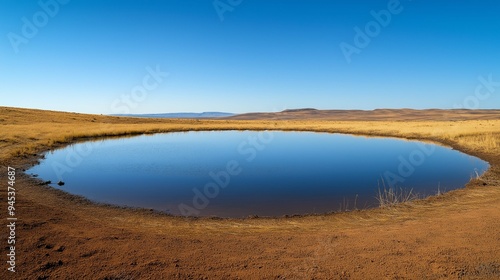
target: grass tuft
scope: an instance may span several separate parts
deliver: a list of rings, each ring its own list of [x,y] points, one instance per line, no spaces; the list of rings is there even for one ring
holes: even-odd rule
[[[418,194],[413,192],[413,189],[409,189],[397,188],[393,187],[387,188],[383,182],[383,186],[382,190],[379,186],[376,198],[380,207],[388,207],[396,205],[402,203],[404,203],[415,200],[421,198]]]

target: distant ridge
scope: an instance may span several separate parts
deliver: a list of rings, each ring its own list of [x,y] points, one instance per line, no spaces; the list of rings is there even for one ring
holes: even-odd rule
[[[445,110],[447,109],[424,109],[420,110],[412,109],[386,109],[364,110],[320,110],[308,108],[302,109],[289,109],[279,112],[270,113],[266,112],[249,113],[236,115],[225,118],[227,119],[250,120],[303,120],[307,119],[322,120],[353,121],[401,121],[424,120],[439,120],[443,121],[464,120],[496,120],[500,119],[500,110],[489,109],[479,110],[455,109]]]
[[[294,112],[309,111],[317,111],[317,109],[313,108],[303,108],[299,109],[287,109],[281,112]]]
[[[236,115],[232,113],[220,112],[213,112],[191,113],[186,113],[182,112],[180,113],[171,113],[149,114],[114,114],[110,116],[114,116],[128,117],[151,118],[213,118],[230,117]]]

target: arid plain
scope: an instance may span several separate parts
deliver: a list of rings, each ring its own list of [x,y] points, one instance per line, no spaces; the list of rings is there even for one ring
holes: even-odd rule
[[[7,190],[5,177],[8,165],[16,168],[16,214],[18,218],[16,252],[16,278],[22,279],[359,279],[500,279],[500,110],[471,111],[465,110],[424,110],[328,111],[305,110],[243,115],[219,120],[159,119],[127,118],[0,107],[0,158],[2,185],[0,190],[3,218],[7,213]],[[97,204],[44,185],[21,172],[41,159],[43,152],[75,142],[106,137],[118,137],[151,133],[198,130],[267,130],[315,131],[424,140],[442,144],[488,161],[492,167],[481,177],[472,179],[466,188],[392,207],[310,216],[274,218],[229,219],[174,217],[144,209],[130,209]],[[9,279],[13,276],[2,268],[0,279]],[[0,239],[6,241],[8,231],[2,229]],[[4,259],[7,250],[5,242]]]

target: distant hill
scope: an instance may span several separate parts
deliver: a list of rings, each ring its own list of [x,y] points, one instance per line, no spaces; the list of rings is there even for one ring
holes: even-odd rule
[[[220,112],[212,112],[192,113],[188,113],[182,112],[180,113],[171,113],[149,114],[113,114],[112,116],[132,117],[149,118],[213,118],[230,117],[236,115],[232,113]]]
[[[112,116],[134,117],[143,118],[174,118],[197,119],[219,118],[226,119],[251,120],[303,120],[307,119],[322,120],[353,121],[384,121],[397,120],[401,121],[420,120],[488,120],[500,119],[500,110],[477,110],[455,109],[450,110],[436,109],[425,109],[421,110],[409,109],[386,109],[364,110],[321,110],[310,108],[303,108],[299,109],[289,109],[279,112],[275,112],[271,113],[267,112],[255,113],[235,114],[222,112],[184,113],[140,114],[121,114]]]
[[[450,110],[436,109],[425,109],[421,110],[409,109],[387,109],[365,110],[320,110],[309,108],[301,109],[290,109],[279,112],[270,113],[266,112],[241,114],[228,117],[226,119],[251,120],[301,120],[310,119],[319,120],[354,121],[388,121],[397,120],[401,121],[422,120],[490,120],[500,119],[500,110],[477,110],[455,109]]]
[[[307,112],[318,111],[317,109],[313,108],[302,108],[298,109],[287,109],[281,112],[290,112],[288,113],[295,112]]]

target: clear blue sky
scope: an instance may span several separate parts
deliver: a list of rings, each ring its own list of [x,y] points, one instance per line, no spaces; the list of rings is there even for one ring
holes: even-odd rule
[[[238,0],[105,1],[73,0],[63,5],[55,0],[40,0],[50,4],[47,13],[38,1],[0,0],[0,105],[102,114],[117,113],[126,107],[130,113],[143,113],[221,111],[240,113],[254,111],[274,111],[289,108],[313,107],[323,109],[428,108],[454,108],[473,96],[481,75],[500,82],[500,1],[458,1],[402,0],[386,26],[381,26],[369,43],[350,56],[349,64],[340,47],[342,41],[355,47],[355,26],[363,30],[374,18],[370,11],[387,10],[392,0],[372,0],[368,1],[244,0],[232,7],[223,5],[237,4]],[[144,99],[127,106],[120,97],[130,96],[135,87],[141,86],[148,73],[146,67],[157,68],[170,74],[158,86],[148,91]],[[479,100],[479,108],[500,108],[500,86],[496,90],[487,98]],[[36,32],[24,25],[39,25]]]

